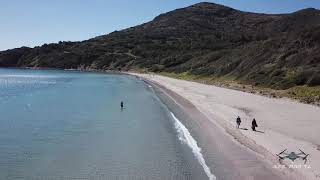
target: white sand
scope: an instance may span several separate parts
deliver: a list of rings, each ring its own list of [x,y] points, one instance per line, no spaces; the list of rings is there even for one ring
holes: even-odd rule
[[[230,134],[243,144],[263,155],[275,165],[276,154],[287,148],[287,152],[294,152],[298,153],[300,149],[310,154],[307,162],[305,167],[303,161],[298,159],[293,163],[287,159],[283,163],[289,166],[293,170],[304,175],[308,179],[320,179],[320,108],[315,106],[300,103],[285,99],[274,99],[234,90],[208,85],[165,77],[156,75],[138,74],[133,74],[160,84],[165,87],[177,93],[191,102],[214,123],[218,124],[225,129]],[[251,131],[251,121],[255,117],[259,126],[257,130],[263,131],[264,133],[255,132]],[[250,129],[248,130],[240,130],[235,128],[235,120],[238,115],[241,117],[242,121],[241,127]],[[244,139],[253,142],[249,145],[242,140]]]

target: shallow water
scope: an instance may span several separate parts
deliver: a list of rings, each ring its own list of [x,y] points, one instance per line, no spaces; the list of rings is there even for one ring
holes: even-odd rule
[[[131,76],[96,73],[85,73],[49,70],[34,70],[0,69],[0,179],[163,179],[209,179],[210,170],[204,169],[203,160],[196,156],[188,144],[181,139],[181,132],[177,131],[175,124],[177,121],[158,99],[151,88],[139,79]],[[124,101],[125,108],[120,110],[120,101]]]

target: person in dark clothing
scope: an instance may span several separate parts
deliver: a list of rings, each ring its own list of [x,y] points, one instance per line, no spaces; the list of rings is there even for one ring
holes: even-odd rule
[[[255,131],[257,130],[254,128],[258,127],[257,123],[255,119],[255,117],[252,122],[252,130]]]
[[[241,123],[241,118],[238,116],[236,120],[237,126],[237,128],[239,128]]]
[[[120,105],[121,107],[121,111],[124,107],[124,105],[123,101],[121,101]]]

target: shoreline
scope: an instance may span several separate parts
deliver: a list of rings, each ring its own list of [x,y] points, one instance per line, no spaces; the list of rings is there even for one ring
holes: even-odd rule
[[[247,152],[241,156],[248,159],[255,157],[256,164],[258,159],[266,168],[284,166],[284,168],[276,168],[270,169],[284,174],[291,179],[319,179],[319,164],[320,152],[319,147],[311,141],[317,141],[317,135],[313,133],[311,128],[316,129],[312,124],[310,125],[308,121],[296,121],[301,115],[308,114],[313,121],[318,118],[313,116],[320,112],[316,106],[302,104],[286,100],[269,99],[265,97],[223,88],[206,85],[155,75],[138,74],[130,73],[162,87],[161,89],[166,89],[170,91],[175,100],[184,99],[190,104],[181,102],[186,115],[178,114],[178,118],[182,121],[199,143],[205,154],[205,159],[209,159],[209,165],[214,167],[214,161],[210,160],[214,156],[214,152],[218,149],[214,147],[208,148],[209,144],[217,143],[217,146],[230,146],[224,149],[226,152],[219,150],[232,166],[233,163],[229,154],[231,147],[235,144],[240,145],[239,151],[235,151],[231,150],[234,154],[243,154],[243,148],[252,153],[249,156]],[[301,164],[300,160],[293,163],[287,160],[279,164],[276,154],[286,148],[290,148],[290,152],[300,148],[310,153],[310,157],[307,163],[311,168],[306,169],[302,168],[289,168]],[[233,117],[235,113],[239,113],[241,117],[245,117],[245,119],[252,117],[258,117],[261,127],[257,128],[265,133],[253,133],[249,131],[235,129],[234,122],[227,119],[229,115]],[[292,124],[287,127],[282,131],[275,127],[271,126],[273,121],[268,122],[262,121],[261,115],[271,118],[277,115],[290,117],[288,120],[292,120]],[[246,101],[242,103],[261,103],[267,107],[265,115],[258,110],[250,108],[240,106],[242,101]],[[218,102],[210,102],[212,93],[222,99],[223,104],[214,104]],[[308,128],[300,128],[293,123],[307,123],[310,127]],[[217,136],[228,137],[228,141],[232,140],[232,143],[225,143],[227,140],[221,141]],[[203,117],[199,121],[199,116],[195,115],[192,109],[196,109]],[[235,100],[237,103],[231,105],[226,104],[228,99]],[[281,124],[285,123],[287,119],[278,119],[277,123]],[[220,130],[220,134],[213,135],[216,130]],[[286,114],[281,114],[282,111],[292,111],[296,113],[282,112]],[[203,94],[202,91],[207,92],[210,88],[209,94]],[[231,157],[236,159],[233,161],[237,163],[237,157]],[[236,100],[240,95],[241,101]],[[193,91],[200,91],[195,95]],[[225,93],[231,95],[230,97],[225,95]],[[245,122],[244,126],[250,126]],[[236,172],[238,167],[234,167]],[[270,102],[271,107],[267,106]],[[292,109],[286,109],[287,106]],[[193,87],[192,92],[189,91]],[[255,102],[256,98],[259,102]],[[300,111],[304,112],[296,114]],[[302,129],[302,132],[298,133]]]
[[[303,101],[303,100],[287,96],[285,96],[281,93],[278,93],[282,91],[280,90],[275,90],[271,88],[262,88],[262,89],[252,85],[235,83],[228,83],[218,82],[220,81],[213,83],[207,83],[204,81],[198,81],[190,79],[179,79],[178,77],[178,80],[183,80],[192,82],[199,83],[206,85],[210,85],[228,89],[233,90],[239,91],[252,94],[259,95],[265,97],[277,99],[283,99],[288,100],[299,103],[320,107],[320,101],[310,102]],[[29,70],[27,69],[36,70],[60,70],[62,71],[81,72],[106,73],[109,74],[129,74],[131,73],[142,74],[138,71],[127,71],[111,70],[89,69],[91,68],[83,69],[79,68],[75,69],[53,68],[37,67],[2,67],[0,68],[11,69],[24,69]],[[168,76],[164,76],[169,78],[173,78],[175,77]],[[161,73],[159,74],[155,74],[158,75],[163,76]],[[284,91],[283,89],[282,92]]]
[[[285,99],[290,100],[294,102],[311,105],[315,106],[320,107],[320,99],[313,101],[309,101],[308,97],[304,96],[299,98],[297,97],[291,96],[296,93],[292,90],[294,89],[298,89],[306,86],[297,86],[284,90],[278,90],[266,87],[261,87],[255,86],[251,84],[242,84],[238,82],[234,81],[225,81],[227,82],[216,80],[218,81],[212,80],[201,80],[201,78],[197,79],[197,78],[190,79],[186,78],[187,79],[180,78],[176,76],[171,75],[167,73],[149,73],[148,71],[148,74],[152,74],[176,79],[181,80],[198,83],[206,85],[216,86],[219,87],[243,92],[258,95],[265,97],[277,99]],[[309,89],[313,88],[320,87],[320,86],[317,86],[313,87],[308,87]],[[141,73],[138,71],[131,71],[134,73]],[[288,95],[291,94],[290,96]]]
[[[154,82],[144,79],[142,80],[152,86],[156,94],[159,98],[168,108],[182,123],[190,132],[202,150],[202,153],[210,169],[217,178],[218,179],[234,180],[245,179],[254,179],[265,180],[272,179],[287,180],[296,178],[299,175],[292,176],[292,173],[287,172],[286,170],[280,171],[273,169],[269,162],[267,162],[258,154],[239,143],[235,142],[232,138],[219,127],[213,123],[189,101],[172,91]]]
[[[220,82],[220,81],[208,83],[205,81],[200,81],[189,79],[181,79],[169,76],[168,76],[164,76],[170,78],[175,78],[175,79],[188,81],[202,84],[206,85],[210,85],[219,87],[243,92],[258,95],[265,97],[277,99],[283,99],[288,100],[299,103],[320,107],[320,101],[311,102],[307,102],[303,100],[297,98],[286,96],[282,94],[285,90],[277,90],[270,88],[259,88],[255,86],[247,84],[232,83],[228,83]],[[105,73],[114,74],[128,74],[132,73],[141,74],[138,70],[132,71],[127,71],[111,70],[89,69],[91,68],[83,69],[79,68],[75,69],[54,68],[38,67],[2,67],[0,68],[11,69],[24,69],[29,70],[27,69],[38,70],[57,70],[66,71],[87,72]],[[165,75],[159,74],[155,74],[158,75],[163,76]]]

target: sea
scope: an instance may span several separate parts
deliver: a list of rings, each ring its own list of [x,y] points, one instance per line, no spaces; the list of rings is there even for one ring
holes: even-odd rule
[[[52,180],[61,179],[86,179],[93,180],[97,179],[124,180],[184,180],[193,179],[198,180],[207,179],[212,180],[216,178],[206,163],[197,142],[188,130],[158,97],[151,85],[145,82],[140,78],[128,75],[57,70],[40,70],[1,68],[0,73],[0,179]],[[124,107],[119,107],[122,100]]]

